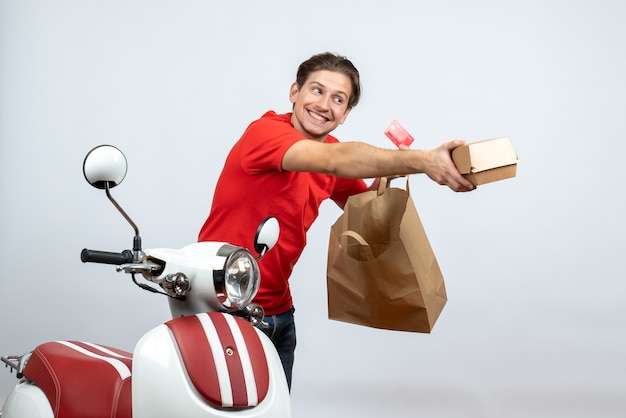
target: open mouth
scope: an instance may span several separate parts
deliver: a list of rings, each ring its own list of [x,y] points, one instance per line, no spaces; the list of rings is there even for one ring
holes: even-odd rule
[[[329,119],[319,114],[312,111],[308,110],[308,114],[314,119],[322,123],[324,123],[328,121]]]

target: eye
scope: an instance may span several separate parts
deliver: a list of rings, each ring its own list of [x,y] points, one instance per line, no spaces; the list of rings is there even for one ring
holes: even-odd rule
[[[318,94],[322,94],[322,92],[321,88],[317,87],[315,87],[313,88],[313,92],[314,92]]]
[[[333,99],[335,103],[340,104],[342,104],[344,100],[343,99],[343,98],[339,96],[335,96]]]

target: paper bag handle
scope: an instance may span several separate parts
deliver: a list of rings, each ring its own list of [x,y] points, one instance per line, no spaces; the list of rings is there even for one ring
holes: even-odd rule
[[[349,230],[342,233],[341,232],[341,237],[350,237],[354,239],[363,247],[367,248],[368,250],[368,260],[374,259],[374,255],[372,250],[370,246],[367,242],[361,235],[354,231]]]
[[[348,236],[356,240],[360,245],[369,247],[369,245],[367,242],[361,235],[354,231],[348,230],[349,231],[345,231],[341,234],[342,238],[344,236]]]
[[[391,186],[391,180],[392,180],[400,177],[381,177],[380,180],[378,187],[377,195],[379,196],[383,194],[386,188],[392,187]],[[409,177],[407,174],[406,179],[406,190],[410,195],[409,182]]]

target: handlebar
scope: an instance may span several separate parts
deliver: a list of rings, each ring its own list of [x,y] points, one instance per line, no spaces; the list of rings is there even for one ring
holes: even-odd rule
[[[84,263],[88,262],[117,265],[120,265],[133,262],[133,253],[129,250],[125,250],[119,253],[95,250],[90,250],[85,248],[81,252],[81,261]]]

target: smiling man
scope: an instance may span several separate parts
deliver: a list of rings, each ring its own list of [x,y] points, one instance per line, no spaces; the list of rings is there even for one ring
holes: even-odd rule
[[[350,94],[353,89],[349,79],[344,73],[326,70],[318,70],[311,74],[308,79],[294,82],[290,91],[290,100],[294,105],[291,117],[291,123],[294,128],[303,133],[310,139],[318,140],[323,142],[328,134],[345,121],[354,104],[350,104]]]
[[[292,271],[306,244],[306,233],[317,216],[321,202],[330,198],[342,208],[349,196],[369,189],[363,180],[425,172],[433,181],[459,192],[474,190],[474,186],[458,172],[451,159],[451,151],[465,142],[458,140],[447,142],[432,150],[395,150],[378,148],[362,142],[340,142],[329,133],[345,122],[351,110],[357,105],[361,94],[359,72],[347,58],[330,52],[312,56],[299,66],[296,79],[288,92],[293,112],[284,114],[268,111],[259,119],[251,123],[229,154],[215,189],[211,211],[199,234],[199,241],[223,241],[249,248],[253,246],[254,232],[263,219],[274,215],[280,223],[281,233],[277,244],[260,263],[261,285],[255,301],[264,308],[266,316],[260,328],[270,337],[277,349],[290,387],[296,340],[293,304],[289,288],[289,281]],[[376,188],[379,181],[375,180],[369,188]]]

